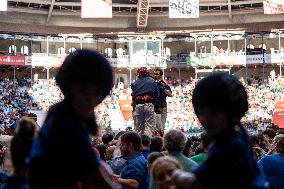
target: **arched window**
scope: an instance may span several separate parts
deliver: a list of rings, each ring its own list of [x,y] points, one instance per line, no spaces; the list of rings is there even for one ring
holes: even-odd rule
[[[64,47],[59,47],[58,50],[58,55],[64,55],[65,54],[65,50]]]
[[[9,54],[16,54],[17,52],[17,47],[14,45],[10,45],[8,51],[9,49]]]
[[[76,50],[76,48],[74,47],[70,47],[72,48],[69,48],[68,52],[71,53],[75,52]]]
[[[124,55],[125,51],[123,48],[118,48],[116,51],[117,56],[119,56]]]
[[[112,57],[112,49],[110,48],[106,48],[105,51],[105,55],[106,53],[107,57]]]
[[[171,55],[171,51],[169,47],[165,47],[164,51],[165,49],[165,53],[166,57],[170,57]]]
[[[21,47],[21,54],[28,55],[29,53],[29,47],[25,45]]]

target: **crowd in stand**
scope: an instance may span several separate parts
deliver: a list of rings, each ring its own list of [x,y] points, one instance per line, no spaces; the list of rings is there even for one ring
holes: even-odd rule
[[[4,97],[0,100],[1,122],[1,131],[12,124],[18,117],[18,112],[27,112],[31,109],[33,110],[37,109],[46,110],[52,105],[64,98],[63,97],[54,79],[46,80],[40,80],[35,77],[32,87],[30,87],[30,81],[24,79],[15,81],[7,79],[2,79],[0,89],[1,93],[0,95]],[[242,78],[241,80],[245,86],[249,96],[249,101],[250,107],[248,112],[243,119],[243,123],[252,130],[263,129],[271,125],[275,103],[283,97],[283,79],[272,74],[267,80],[263,80],[257,77],[252,77],[248,79],[246,84]],[[193,112],[192,101],[191,103],[192,93],[196,80],[190,81],[168,81],[172,89],[173,97],[167,98],[168,106],[168,115],[166,123],[166,128],[182,128],[188,131],[200,133],[200,124],[197,118]],[[109,113],[109,109],[120,109],[119,102],[118,100],[131,100],[131,90],[124,87],[121,82],[118,87],[113,88],[112,92],[96,109],[98,124],[107,127],[111,125]]]
[[[121,89],[113,90],[113,95],[109,96],[113,80],[112,70],[106,59],[96,52],[91,50],[78,50],[65,60],[55,79],[65,98],[49,108],[48,115],[41,129],[35,122],[23,116],[18,122],[14,134],[10,142],[1,152],[4,156],[4,166],[9,160],[12,167],[12,171],[3,166],[0,174],[1,188],[7,189],[14,188],[52,189],[56,188],[67,189],[99,188],[110,189],[123,188],[150,189],[182,189],[189,188],[194,189],[227,188],[238,189],[242,188],[261,189],[273,188],[278,189],[284,188],[284,131],[273,125],[268,125],[264,130],[249,136],[240,120],[251,107],[262,109],[262,102],[257,101],[249,105],[246,89],[238,79],[228,74],[214,74],[203,79],[195,85],[179,86],[173,86],[175,95],[179,98],[171,100],[172,106],[179,108],[188,102],[187,107],[180,112],[170,109],[172,115],[183,114],[190,116],[195,114],[199,121],[205,131],[201,135],[188,137],[187,132],[178,125],[164,133],[153,133],[152,137],[142,132],[138,134],[136,127],[134,131],[121,131],[116,133],[101,131],[96,122],[94,108],[101,104],[103,109],[113,109],[118,108],[117,104],[110,104],[119,98]],[[271,78],[269,81],[261,81],[256,87],[248,89],[255,95],[263,95],[261,90],[268,90],[267,100],[273,101],[281,97],[275,96],[269,91],[281,93],[281,79]],[[20,82],[5,80],[9,87],[2,87],[4,100],[3,104],[9,103],[26,111],[23,105],[18,102],[8,102],[10,98],[7,89],[15,96],[29,98],[27,90],[17,91],[23,86]],[[175,120],[179,122],[184,121],[185,116]],[[128,96],[128,92],[124,91],[122,99]],[[9,107],[4,107],[4,112],[10,112]],[[18,83],[17,89],[10,89]],[[250,81],[247,87],[254,86]],[[80,66],[83,60],[86,66]],[[105,114],[102,110],[96,114]],[[185,114],[190,110],[193,114]],[[16,112],[18,117],[21,112]],[[33,104],[33,98],[29,103]]]
[[[33,103],[33,101],[31,97],[28,93],[28,86],[30,86],[30,81],[25,79],[13,80],[6,78],[2,79],[0,79],[0,133],[3,134],[11,134],[12,132],[13,131],[9,128],[15,126],[16,120],[18,120],[21,114],[22,115],[23,115],[29,111],[30,107],[35,106],[37,105]]]

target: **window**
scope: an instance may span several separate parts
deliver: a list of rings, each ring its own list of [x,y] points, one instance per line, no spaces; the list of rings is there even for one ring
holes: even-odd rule
[[[65,54],[65,50],[64,47],[59,47],[58,50],[58,55],[64,55]]]
[[[105,51],[105,55],[106,53],[107,57],[112,57],[112,49],[110,48],[106,48]]]
[[[74,47],[70,47],[72,48],[69,48],[68,52],[71,53],[75,52],[76,50],[76,48]]]
[[[10,45],[9,48],[9,53],[12,54],[16,54],[17,52],[17,47],[14,45]]]
[[[124,49],[120,48],[119,47],[116,51],[117,56],[119,56],[124,55],[125,51]]]
[[[171,55],[171,51],[169,47],[165,47],[164,50],[165,48],[165,53],[166,57],[170,57]]]
[[[21,54],[28,55],[29,54],[29,50],[28,46],[25,45],[21,47]]]

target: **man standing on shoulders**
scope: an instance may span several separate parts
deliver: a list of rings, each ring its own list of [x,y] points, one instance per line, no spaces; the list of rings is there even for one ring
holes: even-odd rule
[[[155,117],[154,106],[155,101],[157,100],[159,96],[159,92],[157,84],[154,79],[150,77],[149,73],[146,67],[142,67],[137,70],[137,75],[138,79],[132,84],[131,83],[132,95],[133,116],[134,122],[134,130],[140,134],[144,134],[145,129],[147,134],[151,135],[156,132],[157,132]]]
[[[164,130],[167,117],[167,106],[166,97],[172,97],[172,93],[171,89],[163,79],[163,72],[160,68],[156,68],[154,72],[155,79],[159,87],[159,91],[160,95],[158,100],[157,100],[155,104],[156,122],[156,127],[159,128],[160,128],[160,135],[163,136],[163,130]]]
[[[147,161],[144,157],[141,152],[142,146],[141,138],[137,133],[133,132],[127,132],[121,136],[121,142],[120,147],[122,156],[126,159],[127,159],[126,165],[122,170],[120,176],[116,175],[114,175],[114,176],[119,183],[124,187],[122,188],[144,189],[148,189],[148,178]]]

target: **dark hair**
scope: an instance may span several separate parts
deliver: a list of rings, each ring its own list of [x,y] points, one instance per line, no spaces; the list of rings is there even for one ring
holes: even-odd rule
[[[108,144],[109,143],[113,140],[114,136],[112,134],[108,133],[104,134],[102,137],[102,141],[104,144]]]
[[[268,139],[272,139],[276,136],[277,132],[273,130],[269,129],[268,129],[264,131],[263,130],[263,135],[266,135],[270,138]]]
[[[187,137],[187,141],[185,147],[183,151],[183,153],[186,157],[190,157],[189,156],[190,149],[192,145],[192,140],[191,142],[190,138]]]
[[[125,135],[126,131],[121,131],[119,132],[115,135],[114,140],[118,140],[120,136],[121,137],[124,133]]]
[[[150,164],[154,162],[154,161],[160,157],[165,156],[163,153],[159,152],[154,152],[150,153],[147,159],[148,160],[148,164]]]
[[[144,147],[148,147],[150,145],[151,141],[151,139],[148,135],[142,134],[143,135],[139,135],[141,136],[142,144]]]
[[[33,141],[36,135],[36,133],[38,125],[32,120],[28,118],[24,117],[19,121],[19,123],[15,131],[14,137],[12,138],[10,147],[11,153],[12,162],[15,169],[22,168],[26,167],[25,160],[30,152]]]
[[[97,145],[94,147],[99,151],[100,157],[102,160],[106,161],[106,153],[107,147],[105,145],[101,144]]]
[[[163,74],[163,70],[159,68],[156,68],[155,71],[159,71],[159,75],[162,76]]]
[[[212,110],[217,111],[226,112],[230,121],[236,122],[238,123],[229,123],[232,124],[239,124],[241,117],[243,117],[248,109],[248,104],[247,95],[246,91],[244,87],[238,79],[231,75],[222,73],[215,73],[217,74],[212,74],[199,81],[196,86],[193,92],[192,99],[194,110],[197,116],[201,115],[200,114],[200,110],[204,108],[208,108]]]
[[[135,132],[129,131],[131,132],[127,132],[121,136],[121,141],[126,141],[132,143],[135,151],[139,151],[141,150],[142,140],[141,142],[141,137]]]
[[[45,123],[53,116],[55,125],[59,123],[62,119],[62,117],[66,116],[68,117],[74,113],[73,107],[70,101],[71,95],[71,90],[73,86],[77,84],[90,87],[96,88],[100,90],[100,94],[102,99],[109,94],[112,87],[113,77],[112,69],[107,59],[97,52],[92,50],[82,49],[84,50],[77,50],[69,55],[65,60],[60,68],[58,73],[56,76],[56,81],[63,94],[66,98],[62,101],[52,106],[49,110],[46,118]],[[92,115],[85,120],[86,124],[88,130],[91,134],[96,135],[98,127],[95,120],[95,115]]]
[[[101,90],[101,95],[104,97],[109,94],[113,84],[113,74],[112,69],[107,59],[103,55],[93,50],[82,49],[84,50],[77,50],[69,55],[65,60],[60,68],[58,73],[56,76],[56,81],[63,94],[66,98],[70,98],[70,92],[72,85],[77,84],[89,85],[96,87]]]
[[[161,152],[163,147],[163,141],[161,137],[153,137],[151,138],[150,151],[153,152]]]
[[[260,143],[260,136],[256,135],[253,135],[249,136],[250,141],[252,145],[259,145]]]

